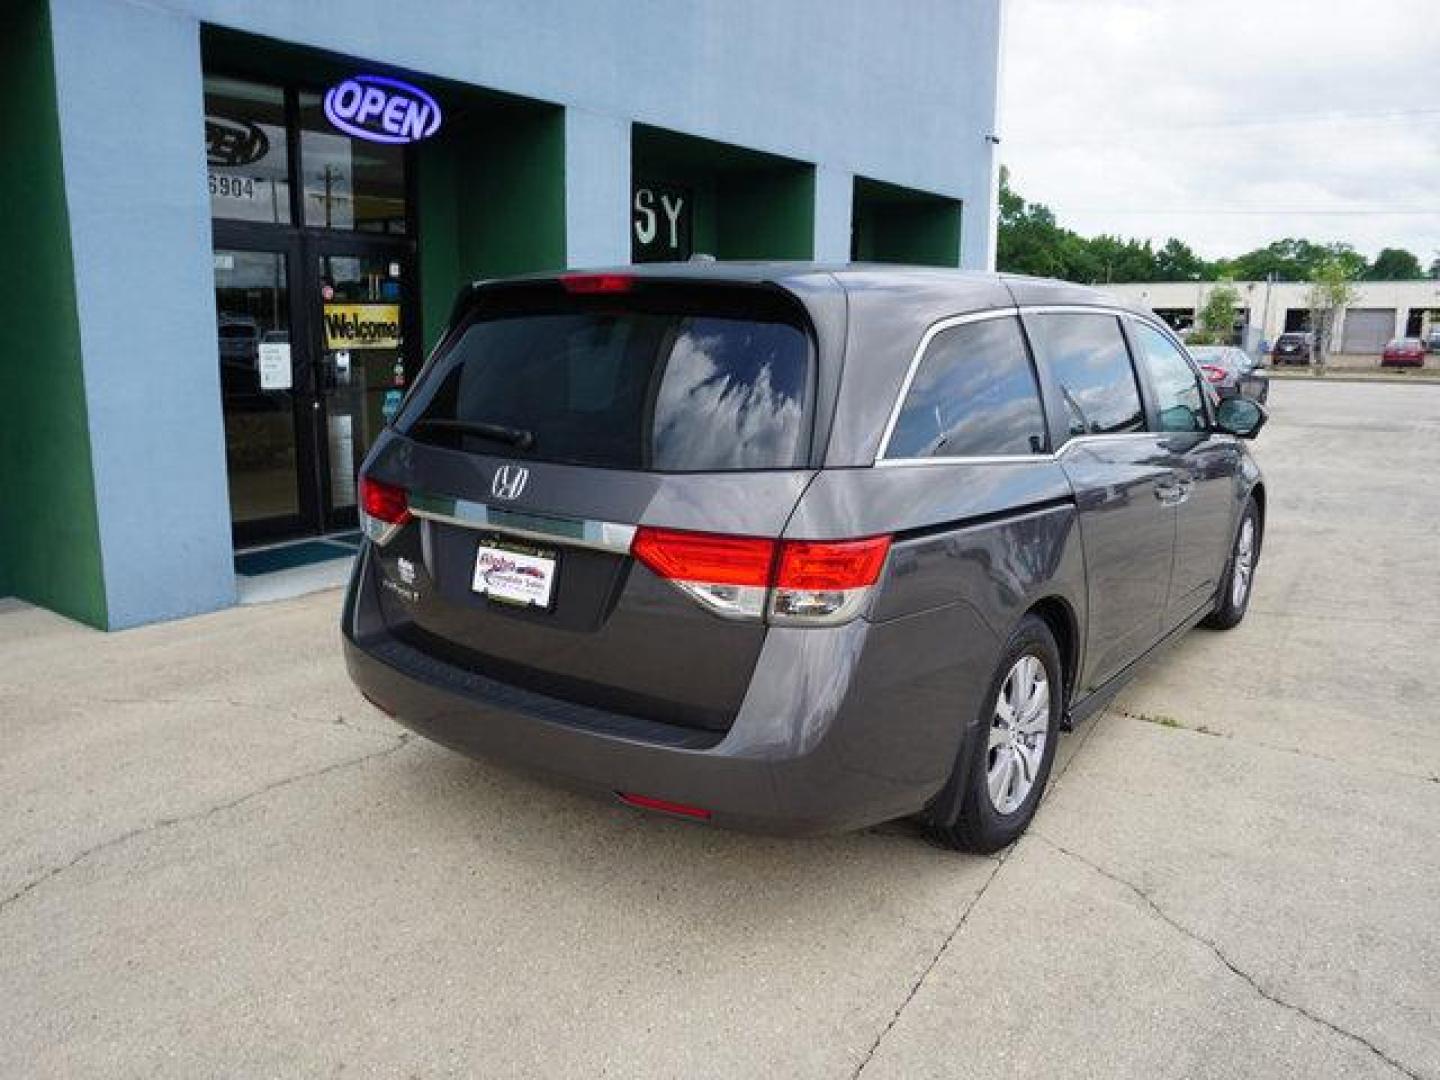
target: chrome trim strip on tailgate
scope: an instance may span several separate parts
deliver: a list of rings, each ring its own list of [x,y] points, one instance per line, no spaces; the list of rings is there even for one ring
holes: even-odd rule
[[[474,529],[488,530],[542,542],[556,542],[624,555],[629,553],[637,526],[596,520],[565,518],[496,508],[482,503],[412,490],[407,500],[411,513],[418,518]]]

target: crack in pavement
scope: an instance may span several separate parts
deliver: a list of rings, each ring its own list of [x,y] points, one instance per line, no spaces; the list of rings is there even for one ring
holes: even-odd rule
[[[895,1026],[903,1012],[917,995],[922,986],[996,878],[1007,856],[1008,852],[994,860],[995,864],[987,878],[946,936],[933,956],[915,980],[904,998],[895,1009],[886,1025],[875,1038],[859,1063],[851,1074],[851,1080],[857,1080],[869,1065],[881,1044]]]
[[[1032,827],[1023,839],[1038,840],[1125,889],[1139,899],[1160,920],[1185,937],[1206,948],[1223,966],[1249,986],[1258,996],[1364,1048],[1386,1064],[1413,1080],[1423,1080],[1421,1074],[1394,1058],[1368,1039],[1312,1012],[1303,1006],[1280,997],[1260,984],[1257,979],[1234,963],[1214,941],[1182,924],[1164,910],[1147,892],[1115,873],[1073,850],[1065,847]]]
[[[139,836],[164,829],[205,819],[261,797],[276,790],[396,753],[410,742],[411,736],[406,733],[395,736],[393,745],[316,769],[282,778],[225,801],[194,812],[155,820],[108,839],[81,851],[65,862],[51,867],[0,901],[0,915],[34,890],[99,853],[121,845]]]
[[[1228,731],[1222,731],[1202,725],[1193,725],[1175,720],[1167,724],[1163,714],[1136,713],[1123,708],[1115,708],[1115,712],[1127,719],[1155,726],[1234,741],[1242,744],[1336,765],[1347,771],[1357,769],[1423,783],[1440,783],[1440,775],[1405,771],[1384,766],[1337,758],[1300,747],[1278,744]]]
[[[966,923],[969,917],[996,879],[1006,860],[1015,848],[1013,844],[997,857],[990,857],[995,864],[988,876],[948,933],[931,959],[912,984],[904,998],[895,1009],[885,1027],[880,1031],[851,1075],[851,1080],[857,1080],[869,1065],[882,1043],[898,1022],[901,1015],[918,994],[924,983]],[[1103,719],[1111,712],[1107,707],[1085,724],[1085,731],[1078,744],[1058,774],[1054,775],[1044,796],[1053,792],[1079,757]]]

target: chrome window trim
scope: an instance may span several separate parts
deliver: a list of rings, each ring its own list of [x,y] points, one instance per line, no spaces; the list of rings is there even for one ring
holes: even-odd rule
[[[879,464],[884,460],[906,461],[911,459],[887,459],[889,445],[905,402],[918,371],[919,365],[932,340],[941,332],[959,326],[999,318],[1017,316],[1017,309],[1012,308],[990,309],[946,318],[938,321],[927,328],[911,359],[883,432],[875,463]]]
[[[485,530],[545,543],[554,543],[624,555],[630,552],[637,526],[599,520],[571,518],[493,507],[483,503],[413,490],[409,495],[409,510],[416,518],[479,530]]]
[[[1152,438],[1161,433],[1149,431],[1072,436],[1056,451],[1022,455],[939,456],[920,458],[888,458],[889,444],[905,402],[927,348],[938,333],[956,326],[1002,317],[1020,317],[1027,314],[1073,313],[1096,314],[1144,321],[1178,342],[1172,331],[1159,320],[1117,305],[1079,304],[1031,304],[973,312],[939,320],[927,329],[913,355],[886,425],[873,465],[880,468],[915,466],[970,464],[1021,464],[1055,462],[1072,446],[1119,439]]]
[[[914,458],[897,458],[877,459],[873,467],[880,468],[922,467],[944,465],[1020,465],[1058,462],[1072,447],[1080,447],[1100,443],[1138,439],[1154,439],[1159,433],[1148,431],[1140,432],[1126,432],[1071,436],[1057,451],[1024,455],[961,456]]]

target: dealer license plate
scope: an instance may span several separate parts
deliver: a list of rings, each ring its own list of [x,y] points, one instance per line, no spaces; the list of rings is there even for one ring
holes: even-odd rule
[[[472,585],[475,592],[499,602],[548,610],[552,604],[557,561],[554,552],[497,541],[482,543],[478,547]]]

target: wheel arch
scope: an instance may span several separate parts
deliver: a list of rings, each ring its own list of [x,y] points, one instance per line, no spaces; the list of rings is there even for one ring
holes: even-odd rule
[[[1055,640],[1061,658],[1065,706],[1072,699],[1079,666],[1079,652],[1080,640],[1078,619],[1071,605],[1061,596],[1053,594],[1042,598],[1031,604],[1025,613],[1040,618],[1047,626]]]
[[[1249,494],[1256,504],[1257,510],[1257,523],[1260,540],[1263,546],[1266,528],[1267,504],[1267,494],[1265,485],[1263,481],[1257,481],[1252,487]]]

